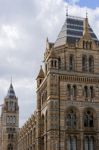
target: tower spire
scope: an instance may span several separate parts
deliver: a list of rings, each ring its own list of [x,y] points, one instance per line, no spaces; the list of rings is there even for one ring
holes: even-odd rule
[[[66,6],[66,18],[68,15],[68,6]]]
[[[11,85],[12,83],[12,75],[11,77]]]
[[[83,24],[84,24],[83,27],[83,36],[91,37],[90,36],[89,30],[88,17],[88,12],[86,10],[86,17]]]
[[[86,18],[88,18],[88,13],[86,9]]]

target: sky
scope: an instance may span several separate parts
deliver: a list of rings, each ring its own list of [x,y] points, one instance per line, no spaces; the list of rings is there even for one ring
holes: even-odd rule
[[[76,4],[80,6],[81,7],[86,7],[95,9],[95,8],[99,6],[99,0],[65,0],[65,2],[68,2],[70,4]]]
[[[66,15],[66,8],[68,5],[68,11],[69,15],[73,15],[82,17],[86,17],[86,9],[88,13],[89,22],[95,33],[97,33],[97,37],[99,38],[99,34],[98,30],[99,24],[99,4],[98,0],[90,1],[92,0],[35,0],[0,0],[0,104],[2,104],[6,95],[11,81],[10,81],[12,76],[12,80],[16,95],[18,98],[20,110],[20,128],[36,109],[36,78],[39,71],[40,65],[44,66],[43,62],[44,58],[44,53],[46,46],[46,38],[48,37],[50,42],[55,42],[58,34],[61,28],[64,23]]]

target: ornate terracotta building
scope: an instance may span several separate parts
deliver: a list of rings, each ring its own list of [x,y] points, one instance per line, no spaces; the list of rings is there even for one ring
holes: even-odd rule
[[[2,110],[0,120],[0,150],[18,150],[18,141],[19,125],[19,113],[18,100],[15,94],[12,83],[11,82],[7,95],[4,100],[4,104],[2,106]]]
[[[42,66],[37,79],[37,108],[35,112],[31,117],[20,130],[19,135],[19,140],[18,142],[19,150],[99,150],[99,42],[95,34],[90,26],[88,22],[88,18],[80,18],[67,15],[65,22],[61,30],[55,43],[50,43],[47,38],[46,45],[46,49],[44,55],[44,72]]]
[[[41,67],[39,73],[37,77],[37,108],[33,115],[29,119],[19,131],[19,134],[17,138],[18,128],[18,113],[19,115],[18,106],[18,101],[15,95],[12,84],[10,86],[7,96],[4,101],[4,105],[2,111],[1,119],[0,123],[2,131],[0,131],[0,138],[2,141],[2,146],[1,150],[65,150],[99,150],[99,42],[95,34],[90,26],[88,22],[88,18],[80,18],[67,15],[65,22],[61,30],[55,43],[50,43],[47,38],[46,45],[46,49],[44,55],[44,68]]]

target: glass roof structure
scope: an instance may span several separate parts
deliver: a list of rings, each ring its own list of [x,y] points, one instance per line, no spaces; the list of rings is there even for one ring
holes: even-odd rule
[[[73,44],[80,39],[83,35],[83,28],[84,18],[80,18],[71,16],[67,15],[69,16],[66,16],[66,19],[64,25],[63,25],[61,30],[55,43],[54,46],[55,47],[61,46],[67,43],[73,43]],[[89,24],[89,31],[92,38],[96,43],[99,43],[97,36],[95,34]]]

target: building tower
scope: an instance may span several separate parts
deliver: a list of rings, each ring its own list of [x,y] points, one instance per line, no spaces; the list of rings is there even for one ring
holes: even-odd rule
[[[11,82],[6,98],[5,96],[3,107],[2,105],[1,121],[1,126],[2,134],[1,132],[2,138],[1,140],[2,144],[0,146],[2,146],[1,150],[17,150],[17,140],[19,128],[19,113],[18,98],[16,97],[12,83]]]
[[[39,83],[37,87],[37,115],[36,122],[37,122],[35,150],[99,150],[99,89],[99,42],[95,34],[90,26],[88,22],[88,18],[80,18],[67,15],[65,22],[61,30],[55,43],[50,43],[47,38],[46,48],[44,56],[45,71],[44,71],[42,80],[39,75],[37,79],[37,83]]]

